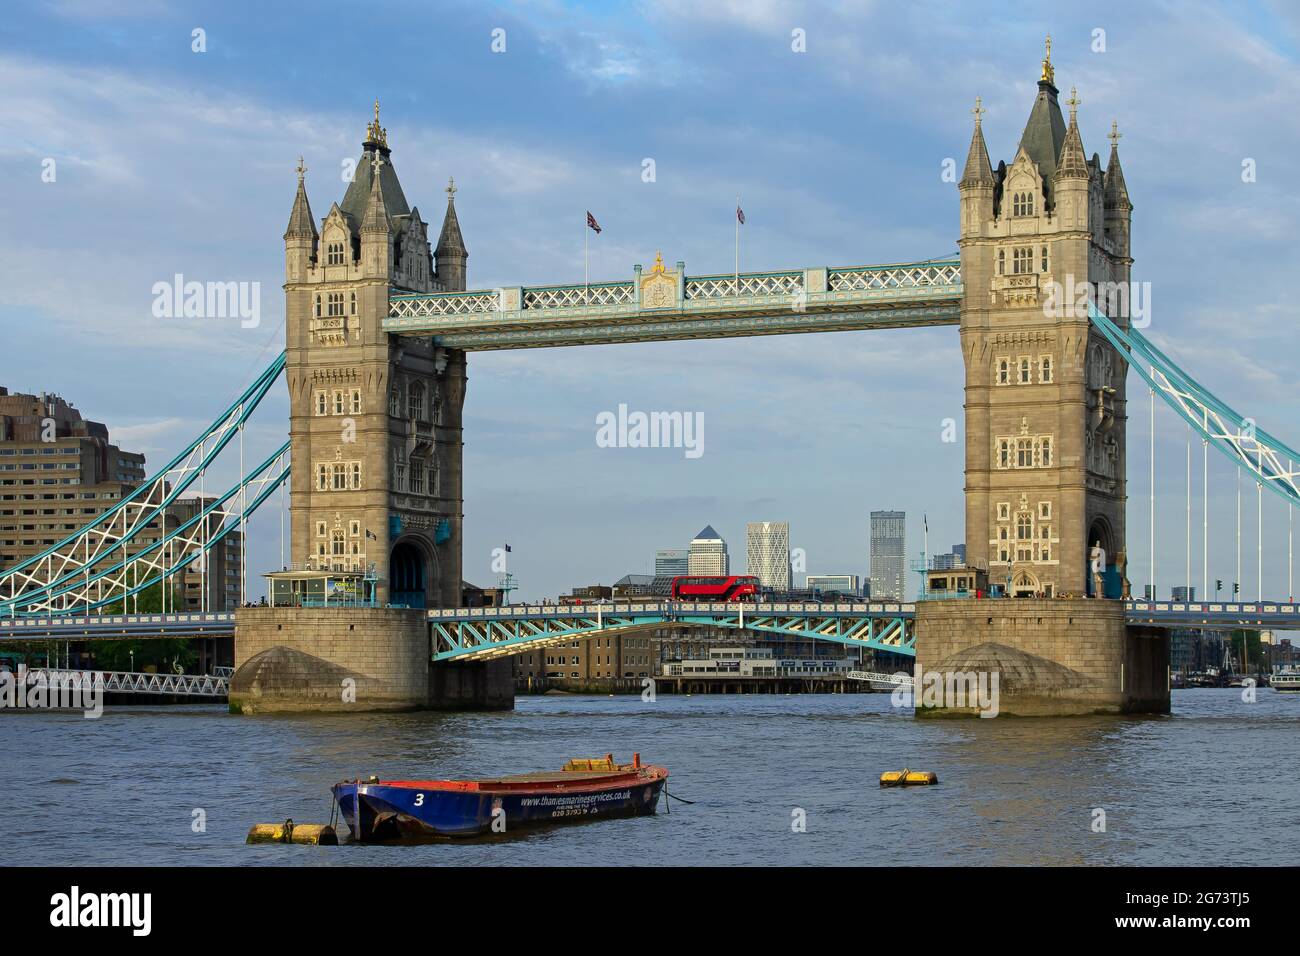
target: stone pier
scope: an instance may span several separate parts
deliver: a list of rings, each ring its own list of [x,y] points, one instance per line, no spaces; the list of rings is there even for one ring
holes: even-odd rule
[[[392,608],[243,608],[236,613],[235,668],[229,695],[231,712],[246,714],[331,711],[348,712],[426,709],[511,709],[514,703],[510,660],[462,664],[432,664],[427,619],[424,611]]]
[[[1126,625],[1122,601],[1099,599],[966,599],[958,600],[925,600],[917,602],[917,673],[998,673],[998,714],[1002,716],[1062,716],[1092,714],[1169,713],[1170,704],[1168,635],[1160,629]],[[938,706],[926,704],[918,687],[916,716],[962,716],[977,713],[973,706],[955,706],[951,699]]]

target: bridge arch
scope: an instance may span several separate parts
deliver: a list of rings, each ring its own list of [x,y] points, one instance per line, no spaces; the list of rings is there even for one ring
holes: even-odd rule
[[[414,608],[425,608],[429,605],[428,596],[429,583],[432,579],[432,554],[423,540],[417,536],[409,535],[400,538],[394,543],[389,562],[389,601],[393,604],[405,605]]]

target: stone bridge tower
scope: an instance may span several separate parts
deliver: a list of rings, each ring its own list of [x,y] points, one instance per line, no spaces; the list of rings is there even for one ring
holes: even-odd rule
[[[966,531],[968,564],[989,569],[990,583],[1009,584],[1013,594],[1056,596],[1090,594],[1095,590],[1089,551],[1098,544],[1104,551],[1103,596],[1119,598],[1125,539],[1126,400],[1124,359],[1091,327],[1082,295],[1087,288],[1103,292],[1097,306],[1127,328],[1131,208],[1118,158],[1116,131],[1105,172],[1096,155],[1086,158],[1077,121],[1078,97],[1071,93],[1068,127],[1058,104],[1049,40],[1035,102],[1012,163],[992,169],[981,127],[981,109],[977,99],[974,130],[960,187],[960,245],[964,290],[960,331],[966,372]]]
[[[467,255],[454,206],[454,185],[449,182],[447,208],[437,248],[432,251],[419,209],[409,207],[396,173],[377,104],[353,176],[341,200],[333,204],[317,229],[308,200],[301,161],[296,198],[285,235],[287,378],[290,394],[292,555],[296,566],[376,572],[379,601],[414,606],[455,606],[461,604],[462,410],[466,381],[465,353],[435,347],[428,338],[389,335],[382,327],[392,293],[464,290]]]

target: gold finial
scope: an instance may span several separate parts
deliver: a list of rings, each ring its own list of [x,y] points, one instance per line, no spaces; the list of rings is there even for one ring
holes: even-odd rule
[[[1082,102],[1078,97],[1076,87],[1071,87],[1071,96],[1067,103],[1070,109],[1070,119],[1073,125],[1077,119],[1077,111],[1078,107]]]
[[[444,189],[449,197],[449,202],[454,201],[454,195],[457,190],[454,182],[454,178],[449,176],[448,186]]]
[[[304,181],[305,174],[309,169],[305,166],[304,157],[300,155],[298,159],[298,164],[296,168],[299,183],[302,184]]]
[[[1113,121],[1111,131],[1108,137],[1112,144],[1113,148],[1117,148],[1119,139],[1123,136],[1118,132],[1117,125],[1117,121]]]
[[[976,126],[980,126],[982,115],[987,111],[982,106],[982,101],[981,97],[977,96],[975,102],[975,107],[970,111],[975,117],[975,122]]]
[[[1042,73],[1040,77],[1040,82],[1046,82],[1054,85],[1054,69],[1051,62],[1051,35],[1047,34],[1045,44],[1045,55],[1042,62]]]
[[[651,274],[657,274],[664,273],[665,269],[660,251],[656,251],[656,256],[655,263],[651,270]]]
[[[374,104],[374,118],[367,128],[367,141],[376,143],[387,148],[386,129],[380,126],[380,111],[379,101],[376,97]]]

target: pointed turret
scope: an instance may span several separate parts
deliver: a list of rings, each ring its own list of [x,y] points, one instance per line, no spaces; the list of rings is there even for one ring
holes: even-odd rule
[[[982,115],[985,111],[982,107],[981,98],[977,97],[975,106],[972,112],[975,116],[974,128],[962,177],[959,186],[983,185],[994,186],[994,181],[990,159],[982,132]]]
[[[379,168],[384,164],[384,158],[376,157],[374,161],[375,173],[372,177],[369,197],[361,224],[360,231],[363,236],[369,232],[381,232],[388,235],[391,227],[391,221],[384,200],[382,177],[379,172]]]
[[[1077,123],[1077,109],[1080,104],[1076,90],[1072,87],[1069,103],[1070,109],[1070,122],[1058,159],[1054,179],[1058,181],[1069,179],[1089,179],[1089,164],[1081,142],[1081,137]]]
[[[447,291],[463,291],[466,287],[466,264],[468,255],[462,235],[454,203],[454,196],[456,189],[453,178],[449,178],[449,182],[446,190],[448,197],[447,209],[439,238],[434,253],[436,272],[439,281]]]
[[[342,210],[352,221],[354,225],[363,219],[372,189],[371,181],[375,174],[375,159],[382,159],[384,164],[379,167],[386,209],[390,220],[409,214],[410,209],[392,163],[386,128],[379,125],[378,101],[376,101],[374,118],[368,126],[363,144],[363,152],[356,164],[352,180],[340,205]]]
[[[1113,122],[1109,137],[1111,141],[1111,150],[1104,177],[1105,191],[1105,200],[1108,207],[1124,207],[1131,210],[1132,206],[1129,197],[1118,154],[1118,140],[1122,136],[1117,129],[1117,123]]]
[[[287,240],[291,238],[307,238],[314,239],[318,236],[305,188],[305,173],[307,169],[300,155],[297,171],[298,175],[297,190],[288,225],[283,238]]]

